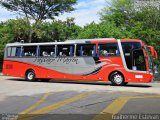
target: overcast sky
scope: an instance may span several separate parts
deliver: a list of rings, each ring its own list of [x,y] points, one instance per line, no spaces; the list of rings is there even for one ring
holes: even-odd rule
[[[76,10],[70,13],[66,13],[56,18],[59,19],[64,20],[68,17],[74,17],[75,19],[76,24],[80,25],[81,26],[87,25],[86,24],[91,22],[94,21],[97,23],[99,22],[99,15],[97,13],[103,8],[107,5],[107,3],[106,1],[110,2],[109,1],[111,0],[78,0],[78,2],[75,6],[75,8]],[[5,21],[9,19],[13,19],[16,18],[17,15],[15,13],[11,12],[9,12],[3,8],[0,8],[0,21]]]

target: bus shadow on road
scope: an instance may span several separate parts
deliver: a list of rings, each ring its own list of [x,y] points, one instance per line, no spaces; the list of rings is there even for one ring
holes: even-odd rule
[[[43,81],[35,81],[32,83],[36,82],[43,83],[58,83],[73,84],[83,84],[86,85],[84,84],[89,85],[94,85],[109,86],[113,86],[110,82],[102,82],[88,81],[76,81],[62,80],[51,80],[47,82]],[[129,83],[131,84],[127,84],[126,86],[114,86],[115,87],[131,87],[144,88],[148,88],[153,87],[151,85],[141,84],[137,83],[139,84]],[[20,78],[13,78],[11,79],[7,79],[5,80],[16,81],[22,81],[27,82],[31,82],[33,81],[28,81],[24,79]]]
[[[144,88],[148,88],[153,87],[151,85],[139,84],[129,84],[123,87],[135,87]]]
[[[86,81],[88,82],[84,81],[64,81],[52,80],[49,82],[54,83],[59,83],[72,84],[83,84],[96,85],[112,86],[113,86],[113,85],[109,82],[96,82],[92,81],[90,82]],[[125,86],[114,86],[115,87],[139,87],[146,88],[153,87],[151,85],[139,84],[128,84]]]

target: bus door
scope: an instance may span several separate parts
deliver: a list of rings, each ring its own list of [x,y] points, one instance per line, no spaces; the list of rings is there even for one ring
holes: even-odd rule
[[[132,70],[142,71],[146,71],[146,59],[148,59],[144,56],[144,52],[143,49],[134,49],[136,50],[132,50]]]

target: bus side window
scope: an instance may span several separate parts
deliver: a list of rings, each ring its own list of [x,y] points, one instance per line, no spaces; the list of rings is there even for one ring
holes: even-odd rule
[[[79,44],[81,45],[77,45],[76,56],[94,56],[95,58],[96,54],[96,45],[92,44]]]
[[[7,57],[10,57],[11,55],[11,47],[7,47]]]
[[[55,46],[53,45],[46,45],[48,46],[42,45],[44,46],[39,46],[38,52],[39,54],[39,56],[48,57],[55,57]]]
[[[98,47],[98,56],[119,56],[120,54],[118,47],[118,44],[116,43],[106,43],[104,44],[99,44]]]
[[[7,56],[10,57],[20,57],[21,49],[21,47],[8,47],[7,50]]]
[[[37,46],[23,46],[22,49],[22,57],[33,57],[37,56]]]
[[[63,57],[67,56],[71,56],[70,57],[74,56],[74,45],[58,45],[57,48],[57,56]]]
[[[14,55],[19,57],[21,53],[21,47],[17,47],[16,50],[16,54]]]

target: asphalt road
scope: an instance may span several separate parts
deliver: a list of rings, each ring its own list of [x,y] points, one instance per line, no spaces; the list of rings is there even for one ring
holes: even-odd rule
[[[112,119],[119,120],[127,120],[131,119],[135,120],[140,119],[145,120],[156,119],[160,119],[160,83],[134,84],[130,84],[126,86],[121,87],[111,86],[110,83],[100,82],[85,82],[75,81],[77,82],[69,81],[61,81],[39,82],[29,82],[22,79],[4,76],[0,76],[0,119],[5,120],[17,119],[22,120],[108,120]]]

